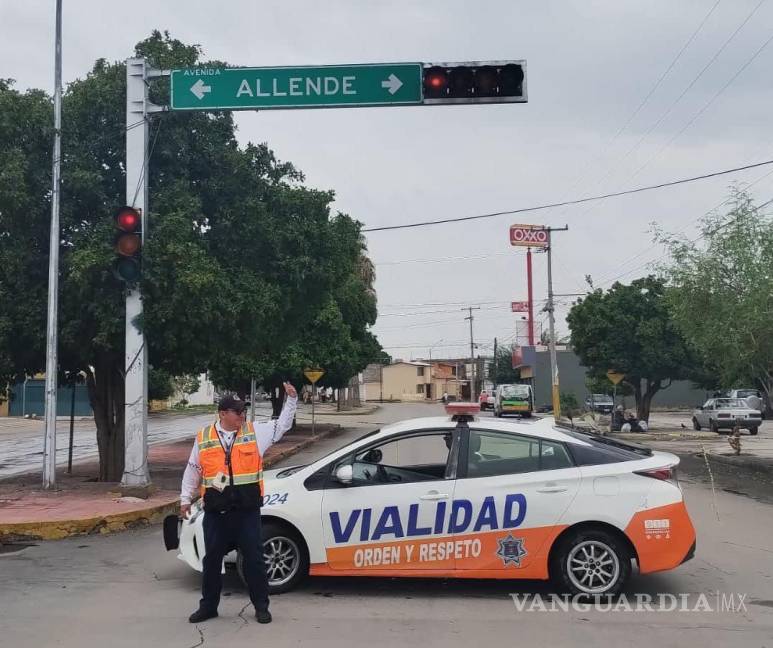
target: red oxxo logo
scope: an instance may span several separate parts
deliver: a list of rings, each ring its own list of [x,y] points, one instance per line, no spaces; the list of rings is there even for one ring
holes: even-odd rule
[[[549,244],[549,231],[536,226],[528,225],[512,225],[510,228],[510,239],[511,245],[519,246],[538,247],[547,247]]]

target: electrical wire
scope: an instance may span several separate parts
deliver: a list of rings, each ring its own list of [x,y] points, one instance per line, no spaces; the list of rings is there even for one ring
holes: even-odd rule
[[[579,186],[588,178],[590,168],[598,162],[628,127],[660,86],[665,79],[705,25],[722,0],[717,0],[694,31],[644,98],[626,121],[606,144],[603,151],[590,163],[587,162],[581,167],[587,170],[582,173],[565,194],[575,190]]]
[[[660,116],[644,133],[634,145],[620,157],[618,157],[608,171],[594,186],[599,187],[617,171],[621,168],[622,164],[633,152],[637,150],[650,134],[670,115],[673,110],[713,64],[741,30],[751,19],[765,1],[761,0],[760,1],[726,40],[709,60],[706,64],[684,89],[681,93]]]
[[[767,160],[762,162],[750,164],[673,181],[666,182],[610,193],[565,201],[477,215],[404,224],[399,225],[375,227],[362,229],[362,233],[404,229],[492,218],[499,216],[538,211],[569,205],[581,204],[601,200],[684,184],[726,175],[773,164],[773,160]]]

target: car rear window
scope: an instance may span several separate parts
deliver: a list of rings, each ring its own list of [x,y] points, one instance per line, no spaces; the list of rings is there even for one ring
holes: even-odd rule
[[[594,435],[581,433],[575,430],[564,429],[560,430],[570,436],[590,444],[589,446],[570,443],[566,444],[573,457],[577,466],[596,465],[638,460],[645,456],[652,456],[651,449],[635,444],[627,443],[607,437],[601,437]]]

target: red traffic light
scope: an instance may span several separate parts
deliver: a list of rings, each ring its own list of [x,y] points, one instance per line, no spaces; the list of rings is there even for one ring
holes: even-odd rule
[[[125,232],[136,232],[140,230],[141,226],[141,216],[138,210],[128,206],[123,206],[117,213],[115,217],[116,225],[117,228]]]
[[[527,102],[525,71],[525,61],[507,61],[471,62],[435,64],[425,64],[423,77],[424,103],[431,104],[490,103]]]
[[[141,268],[140,254],[142,245],[142,220],[140,211],[130,206],[124,206],[117,211],[114,218],[115,231],[114,247],[116,255],[113,266],[114,275],[120,280],[132,284],[139,280]]]
[[[441,67],[433,67],[425,69],[423,78],[424,92],[425,97],[445,97],[448,84],[448,80],[447,71]]]

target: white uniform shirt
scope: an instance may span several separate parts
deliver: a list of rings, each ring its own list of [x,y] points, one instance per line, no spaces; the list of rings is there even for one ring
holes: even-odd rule
[[[297,406],[297,398],[292,398],[288,396],[278,419],[261,423],[255,423],[254,426],[257,448],[262,457],[271,445],[279,441],[292,426]],[[181,497],[181,504],[186,505],[191,503],[198,495],[202,477],[202,470],[199,460],[198,444],[195,440],[182,480]],[[223,430],[219,420],[216,424],[216,429],[224,447],[229,447],[233,442],[236,432]]]

